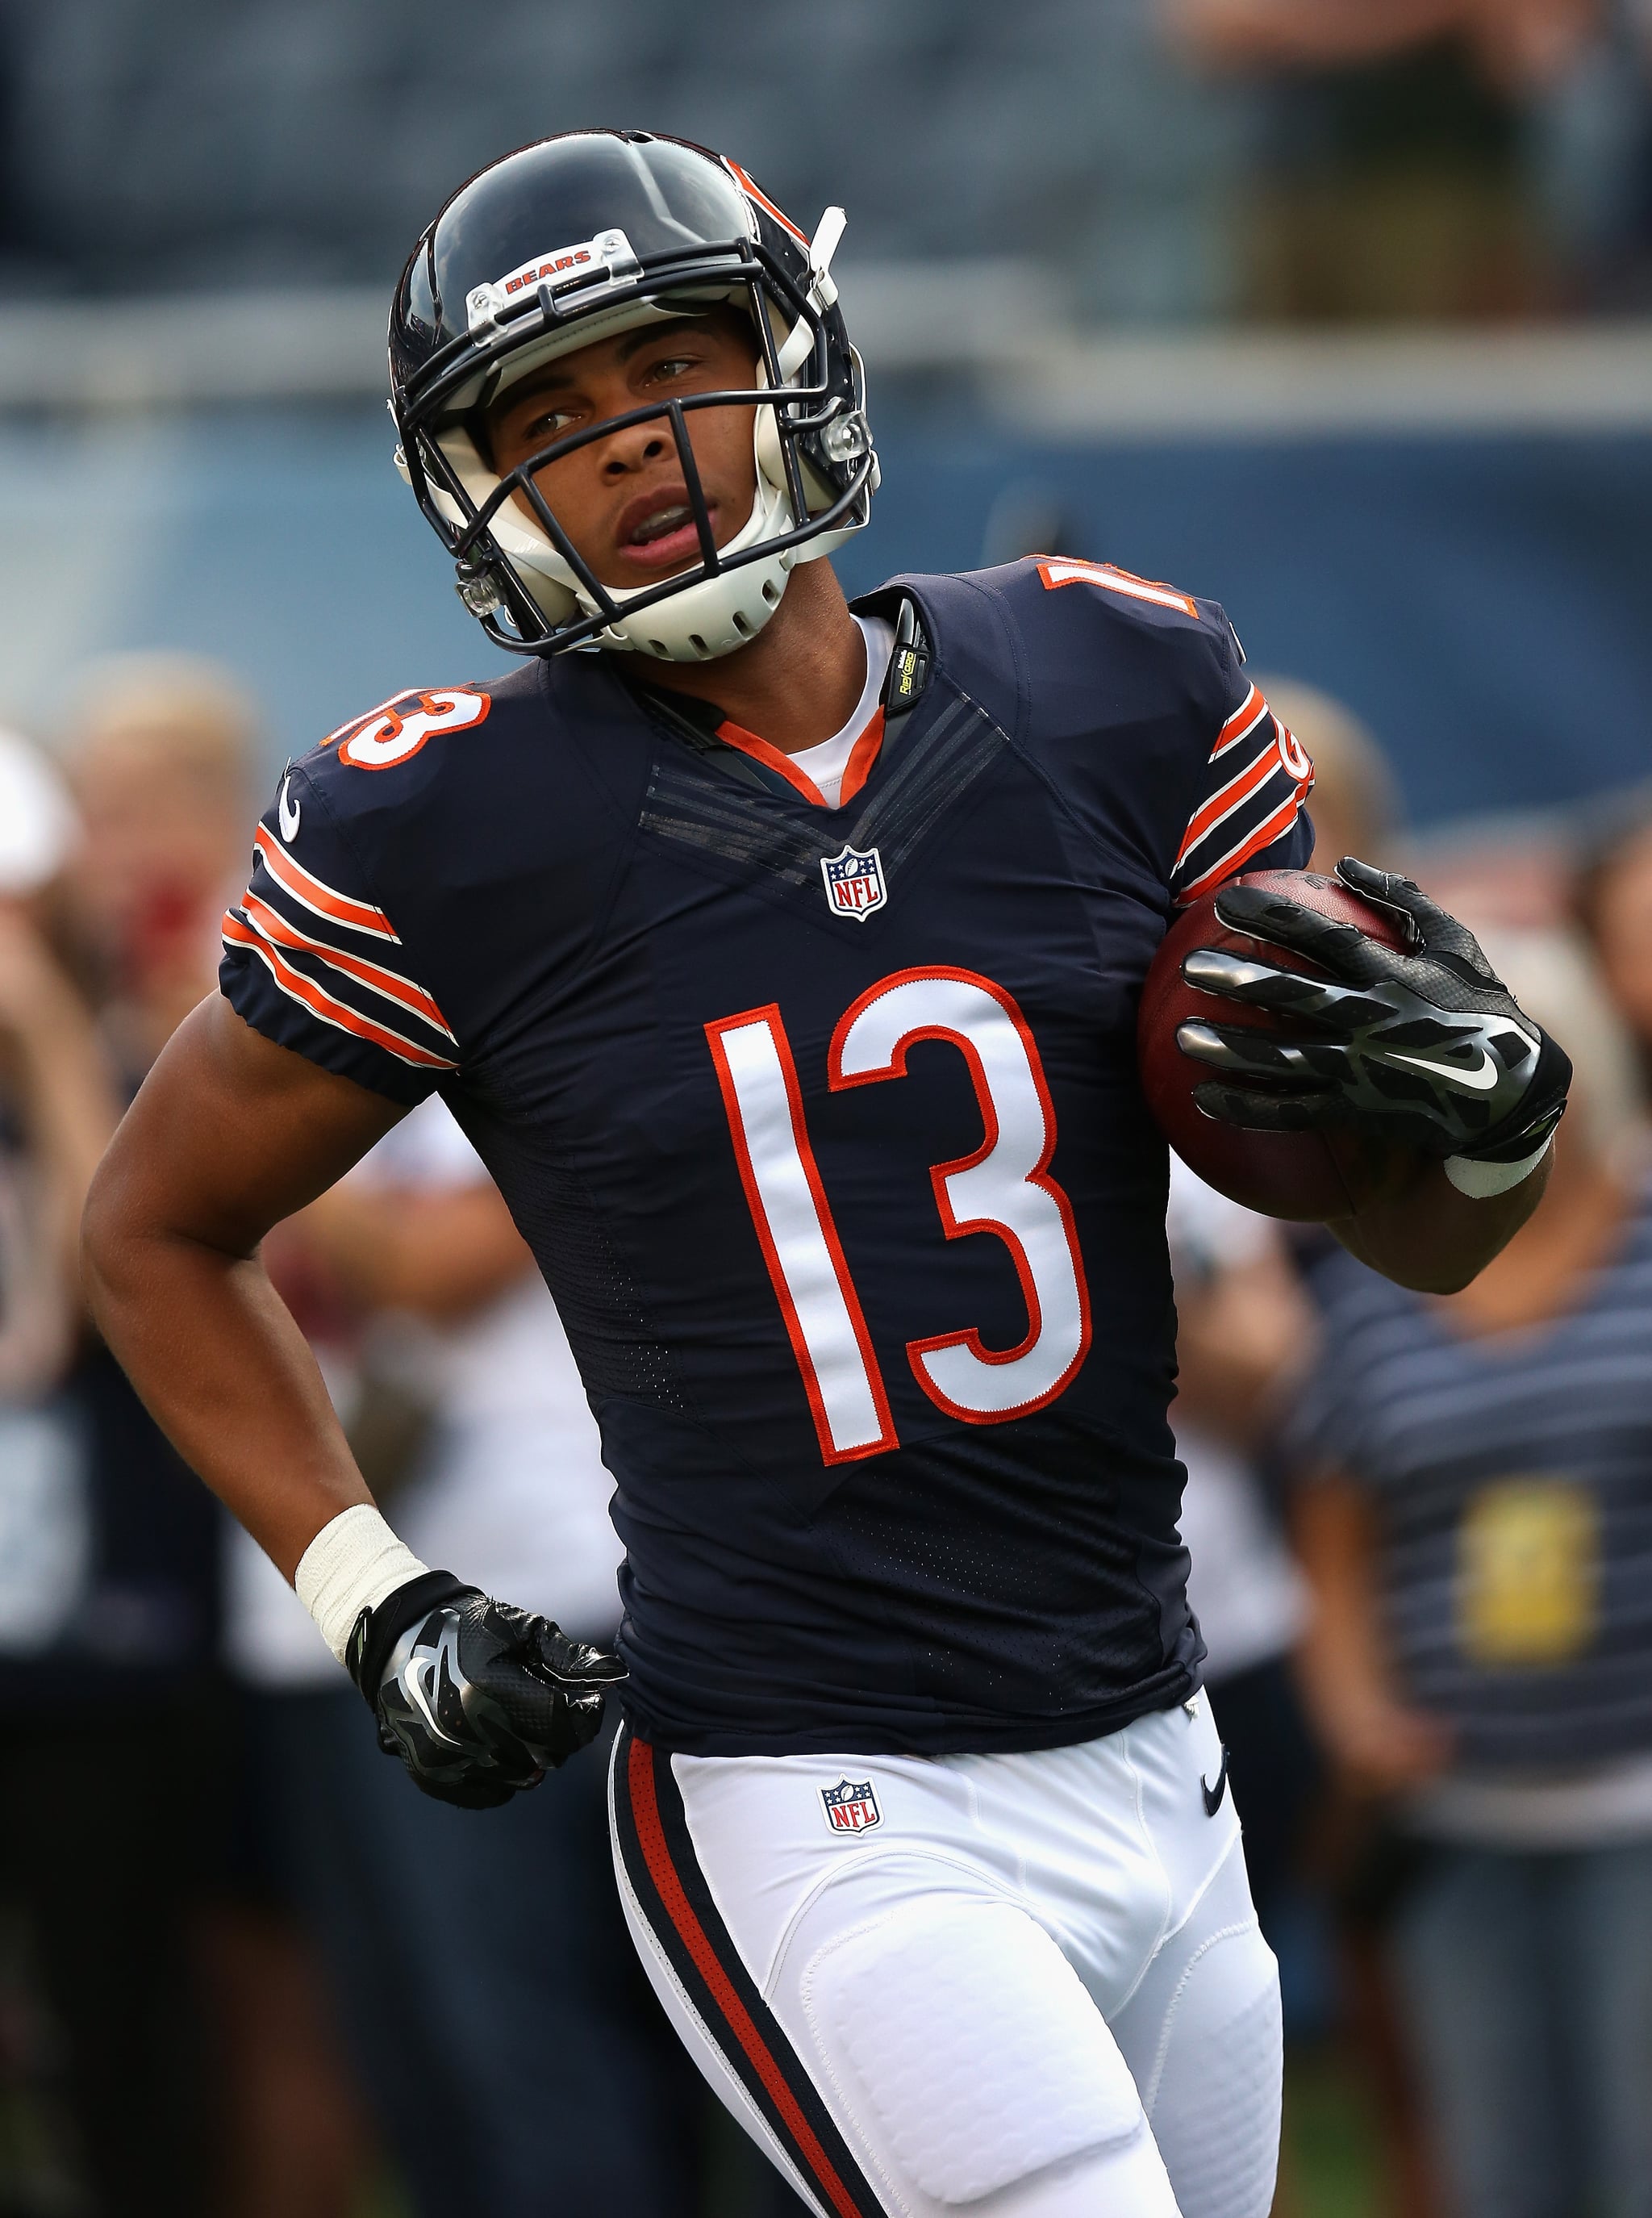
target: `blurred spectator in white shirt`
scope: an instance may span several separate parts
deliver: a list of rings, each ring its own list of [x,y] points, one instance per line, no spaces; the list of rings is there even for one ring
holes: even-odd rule
[[[482,2208],[525,2218],[609,2209],[632,2218],[673,2218],[693,2207],[703,2105],[700,2085],[639,1975],[614,1894],[605,1819],[605,1741],[503,1809],[479,1816],[419,1796],[377,1747],[372,1720],[286,1583],[238,1527],[231,1527],[229,1642],[234,1667],[257,1689],[282,1863],[319,1939],[356,2066],[417,2218]],[[352,1444],[385,1513],[415,1552],[595,1641],[611,1641],[619,1620],[617,1541],[596,1428],[554,1305],[486,1170],[440,1099],[412,1111],[343,1181],[266,1244],[272,1273],[315,1347]],[[547,2104],[580,2122],[576,2133],[546,2134]]]

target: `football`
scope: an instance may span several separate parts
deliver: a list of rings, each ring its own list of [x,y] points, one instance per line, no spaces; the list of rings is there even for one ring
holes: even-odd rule
[[[1166,933],[1147,976],[1138,1015],[1138,1059],[1144,1094],[1159,1127],[1177,1154],[1208,1185],[1246,1207],[1277,1218],[1318,1223],[1357,1213],[1392,1170],[1392,1151],[1376,1148],[1352,1134],[1253,1132],[1207,1117],[1193,1099],[1193,1088],[1213,1074],[1177,1045],[1177,1027],[1193,1018],[1248,1025],[1273,1032],[1284,1029],[1272,1013],[1213,995],[1187,983],[1180,973],[1183,961],[1194,948],[1216,947],[1284,968],[1313,973],[1317,968],[1299,954],[1225,926],[1215,913],[1221,889],[1193,903]],[[1337,878],[1308,871],[1270,870],[1247,874],[1233,883],[1263,889],[1359,929],[1396,950],[1405,945],[1401,921],[1357,896]]]

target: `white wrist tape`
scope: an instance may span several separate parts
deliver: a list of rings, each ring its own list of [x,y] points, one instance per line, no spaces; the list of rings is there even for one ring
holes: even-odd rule
[[[343,1664],[350,1636],[362,1610],[376,1607],[397,1589],[429,1570],[394,1533],[375,1507],[360,1503],[341,1512],[317,1533],[297,1564],[294,1587],[336,1657]]]
[[[1491,1198],[1513,1188],[1531,1174],[1543,1161],[1552,1144],[1553,1133],[1528,1157],[1512,1162],[1484,1162],[1461,1156],[1445,1158],[1444,1168],[1447,1179],[1457,1191],[1472,1199]]]

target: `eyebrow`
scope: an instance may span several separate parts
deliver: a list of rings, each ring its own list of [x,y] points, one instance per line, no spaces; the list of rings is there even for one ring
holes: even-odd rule
[[[679,332],[695,330],[702,325],[703,319],[684,317],[661,323],[647,325],[621,338],[617,350],[617,359],[625,363],[648,344]],[[567,388],[577,381],[554,362],[546,365],[542,372],[531,375],[513,397],[529,400],[543,393]]]

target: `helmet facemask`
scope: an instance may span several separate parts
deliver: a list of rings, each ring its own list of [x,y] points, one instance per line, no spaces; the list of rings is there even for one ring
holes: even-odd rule
[[[794,565],[826,554],[863,525],[878,473],[864,412],[864,375],[843,331],[828,264],[845,226],[840,210],[827,211],[812,248],[777,253],[752,208],[749,236],[638,260],[619,231],[553,259],[575,263],[569,275],[534,267],[470,294],[467,338],[449,345],[392,403],[404,441],[398,462],[458,563],[460,595],[498,645],[541,655],[591,644],[681,661],[713,660],[749,643],[775,613]],[[758,350],[756,385],[654,401],[554,440],[500,475],[475,437],[478,412],[547,361],[647,322],[702,314],[721,306],[749,314]],[[549,464],[627,427],[655,420],[668,426],[697,532],[700,560],[671,578],[633,587],[604,585],[575,549],[536,478]],[[756,491],[750,517],[719,549],[687,424],[692,411],[721,406],[753,409]]]

